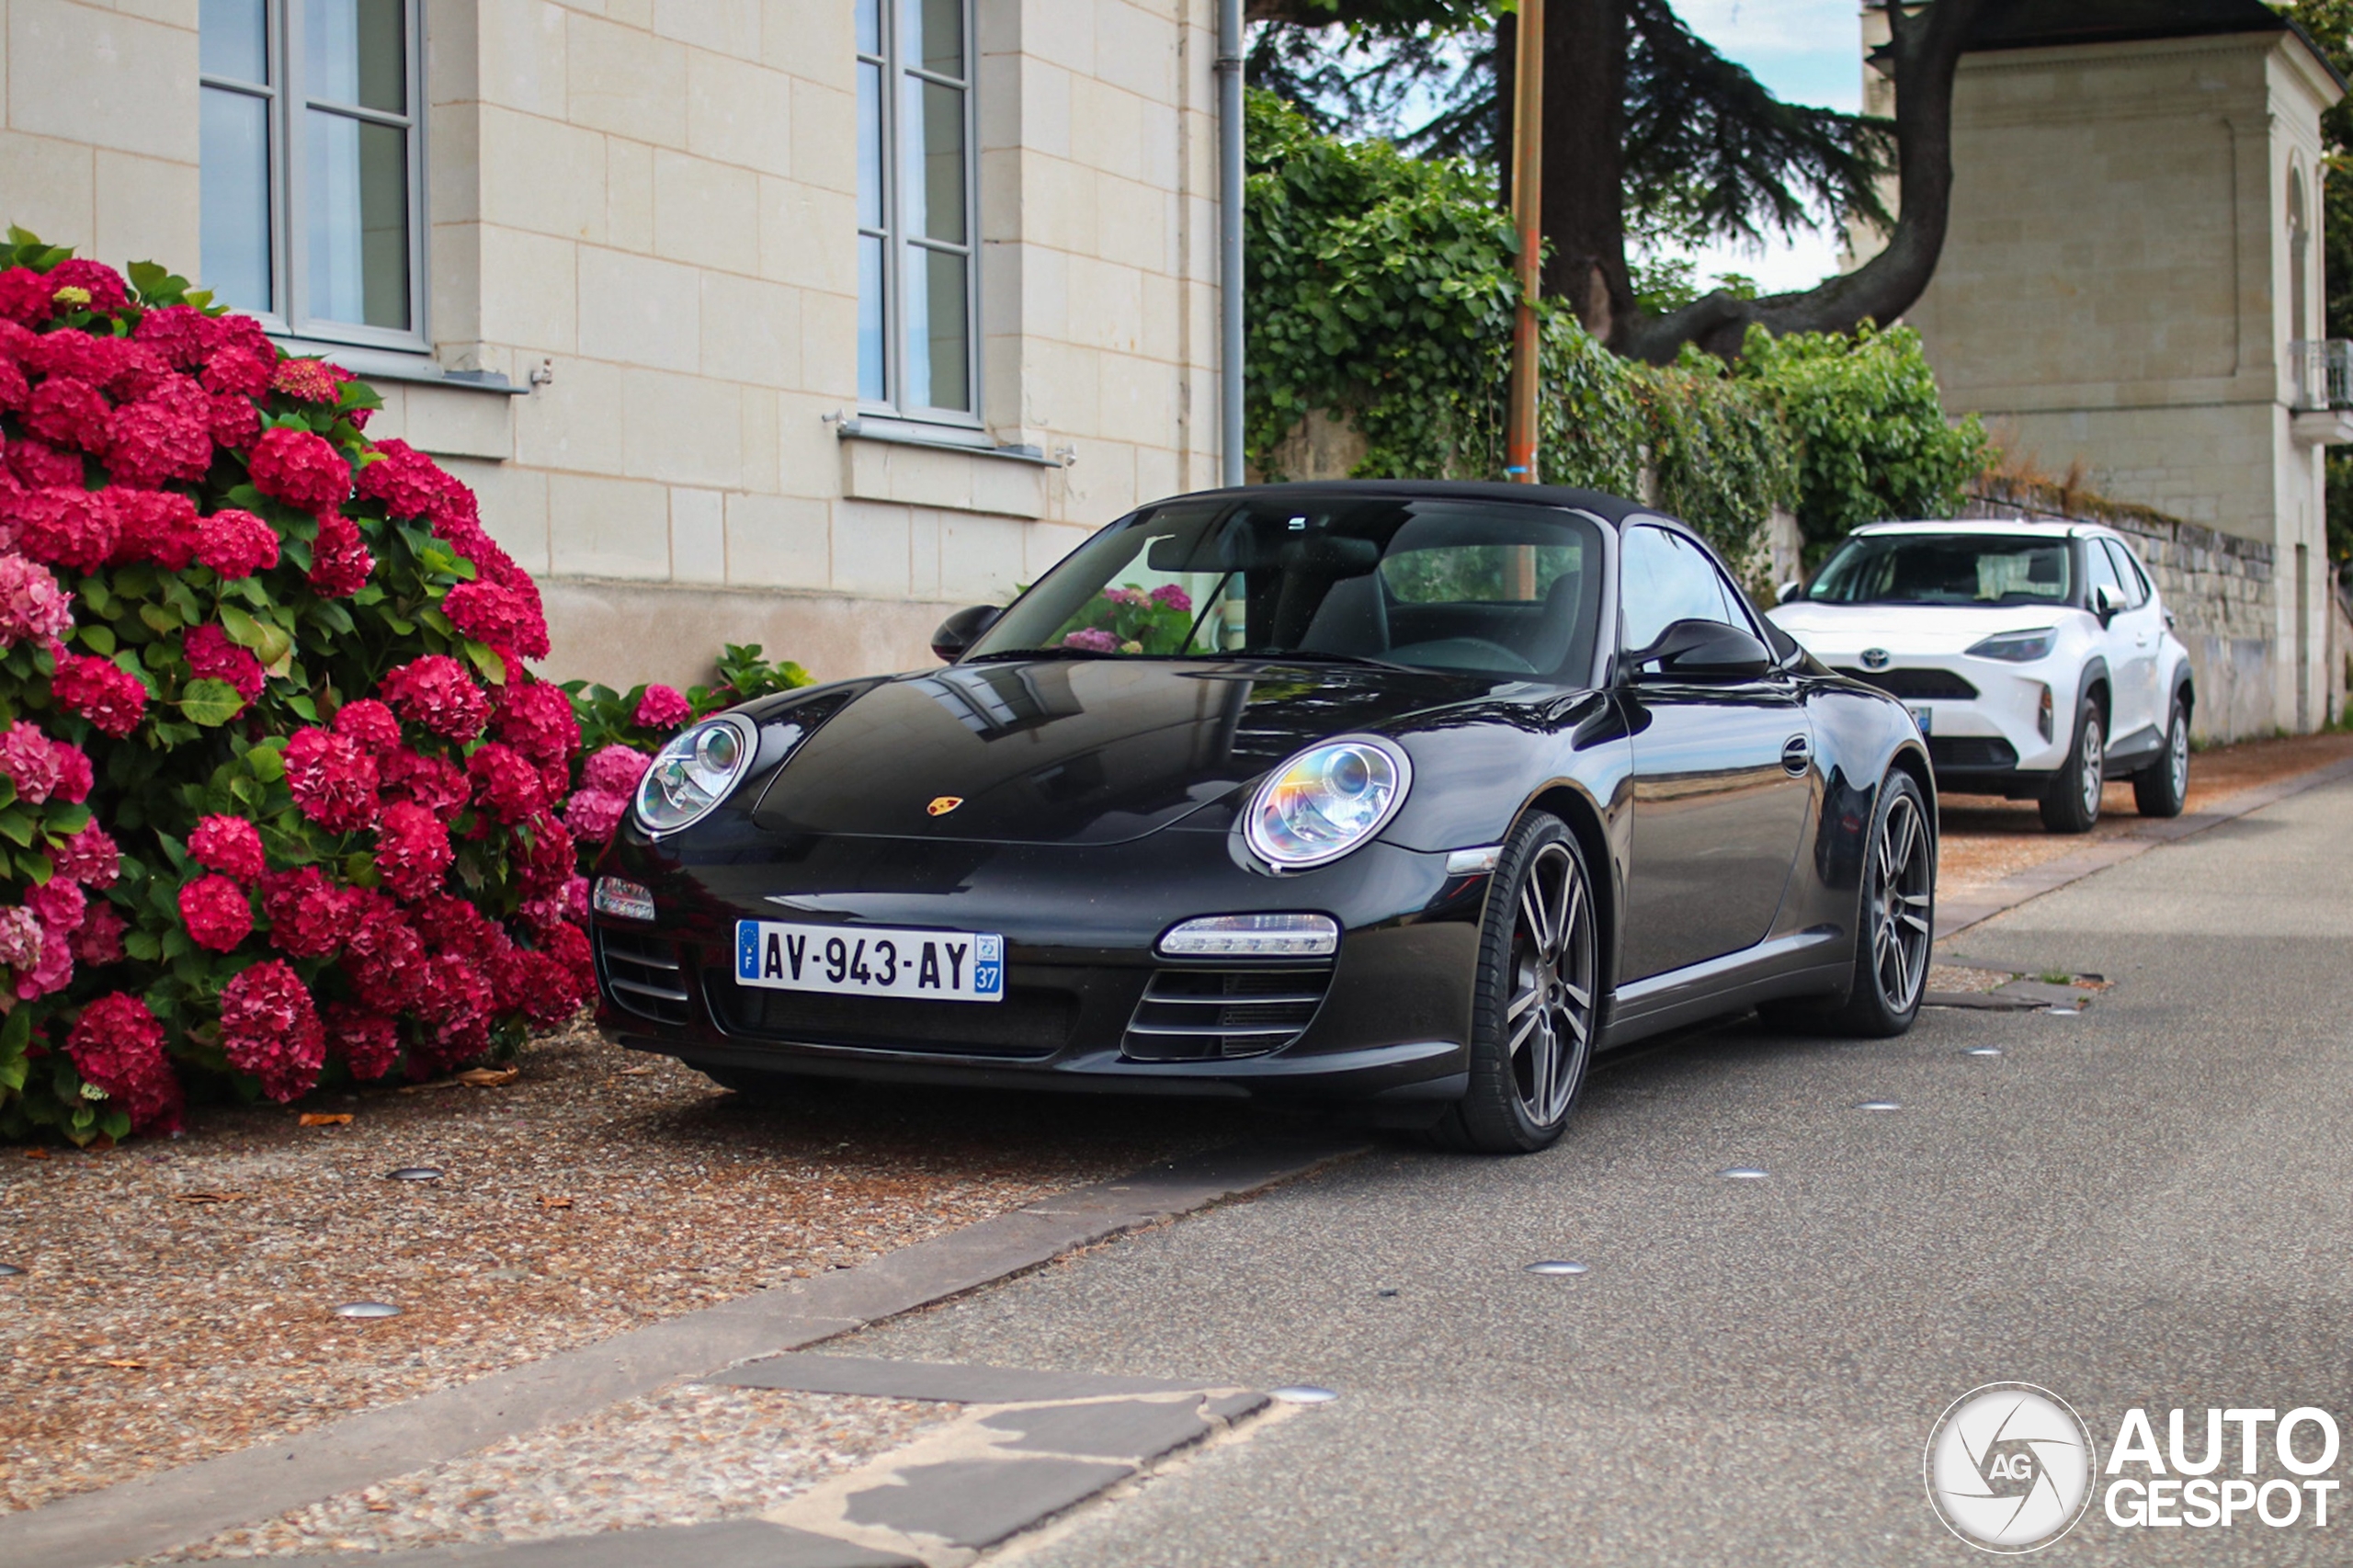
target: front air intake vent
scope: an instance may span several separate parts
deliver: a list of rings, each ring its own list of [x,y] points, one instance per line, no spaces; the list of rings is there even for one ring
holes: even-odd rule
[[[1123,1056],[1138,1061],[1185,1061],[1258,1055],[1281,1049],[1296,1040],[1312,1022],[1328,990],[1333,970],[1328,965],[1302,968],[1163,969],[1154,972],[1133,1015],[1122,1044]]]
[[[1877,687],[1899,699],[1916,700],[1972,700],[1981,695],[1978,687],[1955,672],[1935,668],[1897,668],[1874,671],[1842,666],[1836,674]]]
[[[648,936],[619,932],[597,926],[593,931],[595,953],[600,976],[615,1006],[638,1016],[666,1024],[686,1024],[691,1017],[691,1003],[674,944]]]

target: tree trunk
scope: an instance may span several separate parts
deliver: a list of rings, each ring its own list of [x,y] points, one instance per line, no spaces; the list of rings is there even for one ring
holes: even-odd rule
[[[1544,293],[1567,302],[1589,332],[1607,343],[1637,316],[1626,258],[1621,187],[1627,37],[1626,0],[1546,0],[1545,118],[1542,187],[1544,230],[1551,248],[1542,275]]]
[[[1614,351],[1656,363],[1671,361],[1685,342],[1691,342],[1729,361],[1738,356],[1749,324],[1761,324],[1773,332],[1849,332],[1867,320],[1891,324],[1919,299],[1932,277],[1946,236],[1952,183],[1951,110],[1957,63],[1986,0],[1937,0],[1920,11],[1889,7],[1901,199],[1896,224],[1886,247],[1863,267],[1804,292],[1745,301],[1719,291],[1660,318],[1621,317],[1607,340]]]

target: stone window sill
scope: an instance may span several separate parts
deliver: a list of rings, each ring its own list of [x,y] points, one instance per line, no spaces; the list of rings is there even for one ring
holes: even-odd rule
[[[531,386],[515,384],[501,372],[481,370],[453,370],[446,369],[429,356],[278,336],[272,339],[289,353],[301,357],[322,357],[364,380],[443,387],[451,390],[512,397],[529,394]]]
[[[838,437],[845,441],[874,441],[950,451],[964,455],[1048,467],[1061,467],[1064,464],[1031,445],[992,445],[984,432],[949,426],[927,426],[913,422],[867,416],[844,418],[838,426]]]

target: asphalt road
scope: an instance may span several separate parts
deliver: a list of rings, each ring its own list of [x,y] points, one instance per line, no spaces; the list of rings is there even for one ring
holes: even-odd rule
[[[1067,1520],[1012,1554],[1041,1565],[1908,1562],[1985,1561],[1942,1527],[1924,1498],[1922,1449],[1938,1412],[1979,1383],[2020,1380],[2052,1389],[2084,1414],[2105,1462],[2127,1407],[2188,1408],[2196,1451],[2207,1406],[2353,1409],[2353,784],[2336,784],[2150,854],[1966,932],[1965,956],[2106,975],[2115,986],[2078,1017],[1931,1010],[1907,1039],[1858,1044],[1728,1028],[1603,1064],[1564,1142],[1519,1161],[1447,1157],[1404,1144],[827,1346],[847,1353],[1334,1388],[1337,1401],[1290,1412]],[[2040,1562],[2353,1562],[2353,1498],[2328,1527],[2119,1528],[2096,1494],[2081,1523]],[[1580,1278],[1533,1278],[1524,1264],[1564,1257],[1591,1266]],[[1766,1168],[1761,1183],[1719,1178],[1736,1164]],[[2334,1474],[2353,1484],[2353,1428]]]

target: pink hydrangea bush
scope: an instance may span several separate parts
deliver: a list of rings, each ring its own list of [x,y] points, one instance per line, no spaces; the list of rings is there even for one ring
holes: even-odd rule
[[[471,492],[419,451],[364,435],[375,395],[335,366],[283,357],[252,319],[222,313],[159,267],[134,266],[127,278],[12,231],[0,260],[0,1137],[54,1131],[81,1143],[176,1128],[192,1094],[297,1098],[321,1082],[429,1074],[517,1045],[529,1028],[566,1017],[591,992],[577,838],[563,819],[584,748],[572,699],[527,671],[549,648],[537,586],[483,529]],[[650,719],[676,726],[677,706],[639,692]]]

